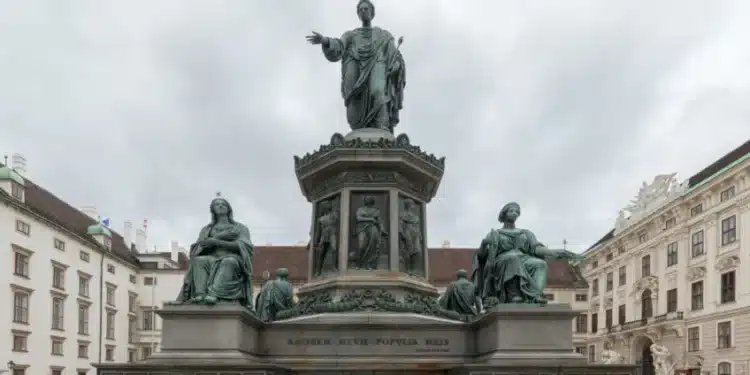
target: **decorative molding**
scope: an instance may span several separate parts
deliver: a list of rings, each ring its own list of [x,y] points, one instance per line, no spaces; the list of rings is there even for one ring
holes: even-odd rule
[[[654,295],[658,295],[659,281],[656,276],[651,275],[640,279],[635,283],[631,296],[636,296],[640,294],[647,289],[650,289]]]
[[[677,277],[677,271],[675,270],[666,275],[666,278],[669,283],[673,283],[676,281]]]
[[[631,201],[629,205],[622,209],[619,213],[615,223],[615,234],[619,234],[647,217],[676,198],[683,195],[687,190],[688,186],[687,181],[679,183],[675,173],[669,174],[661,174],[654,177],[653,181],[649,184],[644,181],[635,198]]]
[[[605,309],[611,308],[613,305],[613,298],[610,296],[604,298],[604,305]]]
[[[740,257],[733,254],[729,254],[722,257],[717,261],[715,265],[715,269],[720,272],[725,272],[735,268],[740,264]]]
[[[623,287],[623,289],[618,290],[617,294],[618,298],[618,300],[624,300],[626,296],[626,291]]]
[[[688,269],[686,275],[686,280],[689,282],[694,282],[704,278],[706,274],[707,271],[705,266],[695,266]]]

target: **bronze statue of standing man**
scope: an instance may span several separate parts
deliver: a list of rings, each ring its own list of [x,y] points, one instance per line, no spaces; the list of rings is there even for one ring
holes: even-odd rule
[[[342,61],[342,74],[341,91],[347,111],[347,119],[352,130],[367,128],[380,128],[392,133],[399,120],[399,112],[403,106],[403,92],[405,85],[405,64],[399,49],[402,37],[397,45],[391,33],[371,24],[375,14],[375,8],[371,0],[360,0],[357,5],[357,13],[363,26],[346,32],[339,38],[326,37],[316,31],[306,38],[309,43],[321,45],[325,58],[332,62]]]

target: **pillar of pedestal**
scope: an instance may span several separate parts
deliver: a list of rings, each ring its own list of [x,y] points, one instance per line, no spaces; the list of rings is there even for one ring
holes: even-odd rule
[[[444,159],[424,152],[417,146],[411,144],[408,136],[404,134],[395,137],[389,132],[378,129],[360,129],[346,135],[334,134],[330,142],[311,154],[295,158],[295,170],[303,194],[309,202],[313,203],[309,252],[308,283],[299,290],[300,299],[312,291],[324,289],[338,289],[345,284],[352,287],[361,281],[374,289],[382,284],[398,284],[398,290],[419,290],[421,294],[437,295],[435,289],[427,282],[429,275],[426,229],[426,206],[436,194],[444,171]]]

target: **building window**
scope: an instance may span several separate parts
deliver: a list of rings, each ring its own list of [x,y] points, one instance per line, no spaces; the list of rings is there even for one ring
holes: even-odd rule
[[[129,293],[128,310],[128,312],[132,312],[131,313],[136,311],[137,297],[137,295],[132,293]]]
[[[694,217],[700,215],[703,211],[703,205],[702,203],[694,206],[690,209],[690,213],[691,217]]]
[[[651,259],[650,255],[645,255],[647,256],[642,257],[641,274],[642,277],[646,277],[651,275],[651,263],[650,261]]]
[[[111,274],[115,274],[115,266],[112,264],[107,264],[107,272]]]
[[[30,255],[26,254],[16,251],[14,254],[15,259],[14,268],[14,274],[18,276],[23,276],[21,277],[29,278],[30,274]]]
[[[621,266],[618,270],[618,286],[623,286],[627,284],[627,267],[625,266]]]
[[[64,330],[64,299],[60,297],[52,297],[52,330]]]
[[[575,294],[575,301],[578,302],[584,302],[588,301],[587,294],[580,293],[576,293],[578,294]]]
[[[90,254],[84,251],[80,251],[79,254],[79,259],[84,262],[88,263],[90,260]]]
[[[106,304],[110,306],[115,306],[115,295],[116,287],[113,285],[107,285],[106,288]]]
[[[53,368],[51,371],[51,375],[63,375],[63,370],[58,368]]]
[[[677,311],[678,299],[678,290],[675,288],[667,290],[667,311],[668,313]]]
[[[63,354],[64,341],[60,338],[52,338],[51,341],[51,354],[54,355],[62,356]]]
[[[732,375],[732,364],[728,362],[720,362],[717,367],[717,374],[720,375]]]
[[[721,349],[732,348],[732,321],[726,321],[724,322],[719,322],[717,325],[717,329],[718,333],[717,338],[718,348]]]
[[[720,201],[723,202],[727,201],[735,196],[735,186],[731,186],[720,193]]]
[[[154,277],[144,277],[144,285],[156,285],[156,278]]]
[[[678,264],[678,244],[677,242],[673,242],[667,245],[667,267],[670,267]]]
[[[691,284],[691,310],[695,311],[703,309],[703,281],[698,281]]]
[[[648,289],[642,292],[641,299],[641,319],[645,319],[649,318],[653,316],[652,293],[650,289]]]
[[[591,333],[597,333],[598,331],[598,315],[597,313],[593,313],[592,315],[591,313]]]
[[[638,234],[638,240],[639,244],[644,243],[647,241],[648,241],[648,233],[647,231],[643,231]]]
[[[135,362],[136,360],[136,351],[133,349],[129,349],[128,352],[128,362]]]
[[[142,314],[143,322],[142,329],[148,331],[150,331],[154,329],[154,312],[150,310],[146,311],[143,311]],[[580,315],[585,318],[587,316],[585,315]],[[584,331],[582,332],[585,332],[585,323],[584,326]],[[580,317],[580,316],[576,318],[577,319],[581,318]]]
[[[722,304],[726,303],[730,303],[735,301],[735,271],[731,271],[721,275],[721,300],[720,298]]]
[[[31,235],[30,234],[30,226],[29,224],[25,222],[20,220],[16,220],[16,231],[27,236]]]
[[[89,305],[85,304],[79,304],[78,309],[78,333],[84,335],[89,335]]]
[[[691,254],[693,258],[700,256],[704,254],[704,232],[705,231],[701,230],[696,232],[691,235]]]
[[[25,292],[17,291],[14,294],[14,313],[13,322],[18,323],[25,324],[29,324],[29,310],[30,294]]]
[[[147,346],[142,348],[142,359],[144,359],[144,360],[151,356],[152,352],[152,348],[149,346]]]
[[[88,276],[83,275],[79,275],[79,289],[78,293],[80,297],[89,298],[90,296],[90,277]]]
[[[23,200],[23,187],[19,184],[15,182],[11,182],[11,196],[16,199],[19,200]]]
[[[676,218],[672,217],[665,221],[665,230],[668,230],[676,226]]]
[[[588,352],[588,359],[590,363],[595,363],[596,361],[596,346],[594,345],[589,345]]]
[[[129,282],[132,284],[136,284],[137,280],[136,276],[131,274],[130,276],[129,274]]]
[[[623,304],[618,306],[618,324],[621,325],[625,324],[626,322],[626,305]]]
[[[53,245],[55,249],[63,251],[65,251],[65,242],[59,239],[55,238],[53,241]]]
[[[598,261],[594,260],[591,265],[592,270],[593,269],[596,269],[598,266]]]
[[[611,253],[607,253],[606,257],[606,261],[608,261],[608,262],[613,260],[614,254],[610,252]]]
[[[28,352],[28,338],[29,332],[23,332],[13,331],[12,351],[17,352]]]
[[[128,322],[128,343],[134,343],[135,341],[136,336],[137,332],[137,322],[136,317],[132,316],[130,316]]]
[[[53,273],[52,274],[52,286],[57,289],[64,290],[65,288],[65,268],[61,266],[53,265],[52,268]]]
[[[605,325],[607,329],[610,329],[612,327],[613,317],[613,313],[612,309],[606,309],[605,312]]]
[[[89,345],[87,342],[83,342],[79,341],[78,346],[78,358],[88,358],[88,353]]]
[[[621,255],[625,253],[625,251],[626,251],[624,246],[619,246],[617,250],[618,251],[618,255]]]
[[[734,215],[729,217],[722,220],[721,225],[722,241],[721,239],[722,246],[734,243],[736,240],[736,216]]]
[[[105,348],[105,360],[109,361],[113,361],[115,360],[114,351],[115,350],[114,346],[109,346],[108,344]]]
[[[592,288],[592,296],[596,297],[597,296],[599,295],[599,286],[598,279],[594,279],[591,284]]]
[[[587,320],[588,316],[585,314],[581,314],[576,317],[576,333],[586,333],[588,325]]]
[[[106,338],[112,340],[116,339],[115,338],[115,312],[113,311],[107,311],[106,320]]]
[[[695,352],[700,350],[700,327],[689,327],[688,330],[688,352]]]
[[[613,290],[613,283],[614,285],[613,278],[613,273],[611,272],[606,275],[606,291],[608,292]]]

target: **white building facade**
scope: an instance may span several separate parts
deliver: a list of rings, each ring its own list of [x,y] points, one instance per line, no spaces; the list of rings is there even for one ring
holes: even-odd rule
[[[618,356],[627,363],[641,364],[643,375],[653,374],[651,345],[656,344],[668,349],[667,370],[693,374],[748,375],[750,368],[750,242],[750,141],[683,183],[677,183],[674,175],[658,175],[652,184],[644,184],[633,203],[620,214],[612,231],[584,253],[583,273],[590,286],[588,316],[589,335],[587,352],[591,361],[602,361],[607,357]]]

